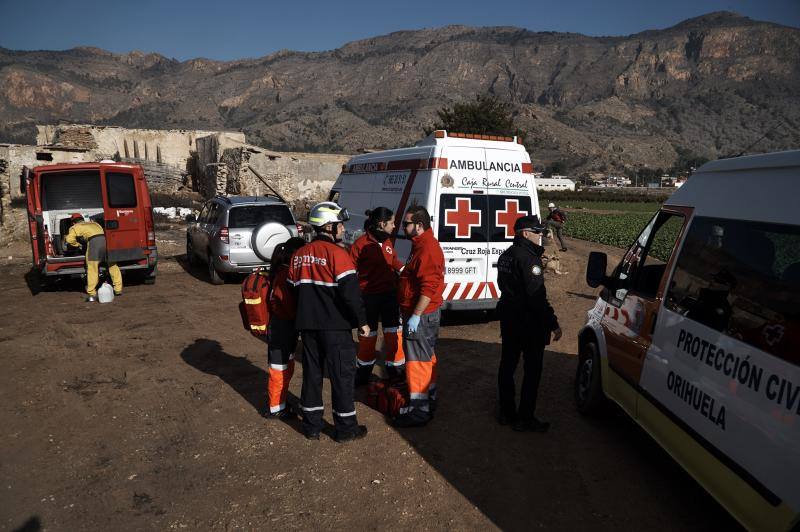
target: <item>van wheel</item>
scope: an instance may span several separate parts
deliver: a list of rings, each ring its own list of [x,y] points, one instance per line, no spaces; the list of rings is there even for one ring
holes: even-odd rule
[[[210,283],[214,285],[220,285],[224,284],[224,279],[221,274],[217,272],[214,266],[212,256],[210,252],[208,254],[208,272]]]
[[[151,285],[155,284],[156,280],[157,270],[157,266],[155,266],[147,272],[143,278],[143,283],[146,285]]]
[[[583,415],[590,416],[598,413],[605,403],[605,397],[602,390],[600,357],[596,342],[587,342],[581,347],[574,386],[577,409]]]

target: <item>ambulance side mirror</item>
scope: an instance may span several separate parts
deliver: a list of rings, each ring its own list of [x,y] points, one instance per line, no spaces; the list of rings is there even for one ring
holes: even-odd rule
[[[609,280],[606,275],[607,263],[607,255],[602,252],[591,252],[588,260],[586,274],[586,281],[589,286],[593,288],[596,288],[602,285],[606,286],[609,284]]]

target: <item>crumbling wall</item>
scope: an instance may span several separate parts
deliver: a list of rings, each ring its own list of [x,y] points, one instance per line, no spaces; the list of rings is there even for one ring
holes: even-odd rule
[[[284,153],[274,152],[217,135],[197,139],[197,150],[198,166],[203,169],[197,180],[199,186],[195,188],[205,197],[215,193],[258,196],[270,193],[270,187],[291,202],[304,199],[317,200],[327,197],[329,191],[341,171],[341,167],[350,157],[346,155],[301,153]],[[220,164],[226,166],[225,183],[218,182],[222,178],[218,168]],[[209,173],[208,169],[213,169],[213,174]]]
[[[70,147],[92,149],[108,158],[137,159],[152,161],[180,168],[185,171],[188,163],[196,150],[196,139],[212,135],[221,135],[244,142],[245,134],[238,132],[219,132],[203,130],[189,130],[177,129],[167,130],[145,129],[130,129],[121,127],[72,124],[50,126],[37,126],[37,144],[54,144]]]
[[[23,202],[24,194],[21,187],[23,166],[31,168],[42,165],[91,161],[98,161],[97,154],[90,150],[68,149],[58,147],[6,144],[0,146],[0,222],[3,238],[24,236],[26,229],[27,217]]]

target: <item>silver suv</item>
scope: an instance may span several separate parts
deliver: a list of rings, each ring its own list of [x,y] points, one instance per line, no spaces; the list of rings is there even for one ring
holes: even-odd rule
[[[186,217],[188,223],[186,245],[187,259],[191,265],[196,264],[199,258],[207,264],[209,278],[212,284],[223,284],[226,273],[250,273],[255,267],[268,266],[275,246],[294,236],[299,236],[299,228],[289,207],[282,200],[272,197],[260,197],[218,196],[205,203],[197,218],[193,214]]]

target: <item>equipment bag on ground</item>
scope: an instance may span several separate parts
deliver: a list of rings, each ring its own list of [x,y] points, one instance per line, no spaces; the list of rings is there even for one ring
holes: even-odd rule
[[[247,276],[242,285],[242,301],[239,306],[244,328],[254,336],[264,339],[267,335],[267,331],[270,317],[267,303],[270,289],[270,280],[265,271],[260,269]]]
[[[399,381],[394,381],[386,380],[375,381],[370,383],[367,390],[367,405],[377,411],[389,417],[395,417],[400,413],[400,409],[406,406],[409,402],[408,389],[405,380]]]

